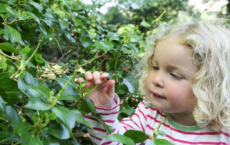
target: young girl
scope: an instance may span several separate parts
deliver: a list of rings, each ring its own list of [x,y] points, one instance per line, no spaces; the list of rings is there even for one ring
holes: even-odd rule
[[[144,131],[147,134],[152,135],[155,128],[162,122],[160,130],[167,134],[164,136],[156,136],[159,138],[165,139],[176,145],[230,145],[230,139],[230,63],[230,31],[220,25],[206,23],[199,21],[183,23],[156,35],[151,36],[148,40],[150,46],[138,69],[141,70],[140,85],[140,91],[146,95],[145,101],[140,102],[135,112],[132,117],[123,119],[120,123],[117,119],[119,111],[119,99],[114,90],[115,80],[104,81],[95,91],[88,95],[94,102],[97,109],[97,113],[100,114],[105,123],[113,127],[113,133],[123,134],[128,129]],[[94,125],[95,134],[90,132],[92,139],[95,144],[122,144],[110,141],[101,137],[108,134],[101,124],[95,119],[88,116],[84,117]],[[102,82],[109,74],[96,72],[85,72],[86,83],[86,87],[94,88],[98,84]],[[144,107],[149,101],[153,106],[151,107]],[[84,81],[81,77],[78,82]]]

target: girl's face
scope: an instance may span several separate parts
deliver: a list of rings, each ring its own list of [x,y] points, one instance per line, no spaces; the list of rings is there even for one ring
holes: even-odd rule
[[[193,64],[191,51],[189,51],[189,47],[181,44],[178,38],[172,38],[172,37],[165,40],[159,42],[156,47],[155,50],[152,62],[152,70],[147,78],[145,83],[147,94],[151,100],[153,106],[162,111],[169,113],[183,114],[186,113],[187,115],[191,113],[193,108],[195,107],[196,102],[196,98],[192,91],[192,80],[196,71],[196,70]]]

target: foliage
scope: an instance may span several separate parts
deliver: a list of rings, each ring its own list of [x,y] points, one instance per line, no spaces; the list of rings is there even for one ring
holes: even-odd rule
[[[111,77],[116,80],[116,92],[122,99],[128,102],[122,106],[125,109],[135,107],[142,98],[137,97],[136,86],[132,75],[130,71],[137,62],[137,54],[140,52],[136,46],[139,40],[143,39],[135,29],[124,30],[118,33],[118,28],[114,25],[108,25],[104,23],[102,16],[97,10],[100,6],[99,4],[91,5],[86,5],[78,1],[41,0],[39,1],[11,1],[5,0],[0,3],[0,85],[0,144],[7,144],[37,145],[46,144],[91,144],[86,128],[93,130],[93,126],[84,120],[83,113],[95,112],[95,107],[92,101],[84,97],[93,90],[86,90],[89,92],[82,92],[82,88],[85,84],[77,84],[75,80],[79,77],[84,77],[84,72],[98,70],[109,72]],[[100,116],[96,114],[91,114],[104,125],[108,132],[111,132],[111,127],[102,122]],[[134,112],[129,112],[123,111],[122,117],[130,115]]]
[[[179,0],[163,0],[165,1],[157,0],[118,0],[119,4],[115,6],[110,8],[110,10],[105,16],[105,17],[109,24],[116,24],[120,23],[121,25],[124,24],[131,24],[138,25],[142,33],[146,34],[146,32],[155,28],[158,26],[158,21],[159,21],[158,17],[165,11],[169,12],[161,18],[162,21],[167,22],[171,22],[176,20],[175,18],[179,17],[179,15],[181,11],[185,11],[192,14],[196,13],[192,11],[192,7],[187,4],[188,0],[183,1]]]

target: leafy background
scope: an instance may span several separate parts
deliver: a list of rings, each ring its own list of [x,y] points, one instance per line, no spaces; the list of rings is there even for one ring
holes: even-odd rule
[[[84,119],[83,114],[90,112],[95,112],[95,107],[91,100],[85,98],[87,92],[81,92],[81,88],[85,85],[76,83],[77,77],[84,77],[84,72],[98,70],[110,73],[111,79],[116,80],[116,92],[122,100],[121,109],[119,116],[119,120],[133,114],[136,106],[144,98],[137,92],[137,83],[135,77],[135,66],[143,55],[145,50],[145,38],[157,30],[157,26],[162,23],[174,23],[181,20],[188,20],[192,17],[201,17],[205,19],[212,19],[218,16],[228,18],[229,8],[229,3],[224,3],[217,12],[207,9],[195,9],[193,5],[189,5],[189,1],[173,0],[148,0],[144,1],[134,0],[120,0],[116,1],[117,5],[110,7],[108,13],[103,13],[99,10],[105,6],[105,5],[114,1],[110,0],[104,1],[91,1],[92,4],[87,4],[82,1],[76,0],[0,0],[0,144],[45,145],[53,144],[62,145],[75,144],[73,145],[86,144],[92,144],[86,128],[93,129],[93,126]],[[133,144],[144,140],[149,137],[141,132],[136,132],[128,132],[123,136],[116,135],[106,137],[112,140],[123,142],[125,144]],[[210,8],[216,5],[219,1],[211,0],[213,1],[203,1],[203,6],[208,5]],[[156,140],[151,144],[160,144],[165,141],[160,140]],[[110,126],[103,124],[108,132],[112,131]],[[93,113],[93,117],[101,121],[101,117]],[[140,135],[142,138],[135,138]],[[227,22],[225,26],[230,26]]]

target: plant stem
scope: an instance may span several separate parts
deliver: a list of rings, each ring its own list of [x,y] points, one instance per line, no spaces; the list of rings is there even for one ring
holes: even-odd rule
[[[19,60],[19,59],[12,57],[4,53],[0,50],[0,54],[1,54],[6,57],[17,60]]]
[[[64,90],[72,79],[73,79],[77,72],[78,68],[77,67],[74,71],[74,72],[66,83],[55,97],[58,98],[60,95]]]
[[[28,66],[27,65],[37,51],[39,47],[41,42],[39,40],[39,42],[35,50],[28,60],[26,61],[24,66]]]
[[[89,94],[92,92],[100,85],[104,82],[106,81],[106,79],[104,80],[100,83],[97,85],[92,89],[88,92],[83,95],[83,99],[84,98]]]

